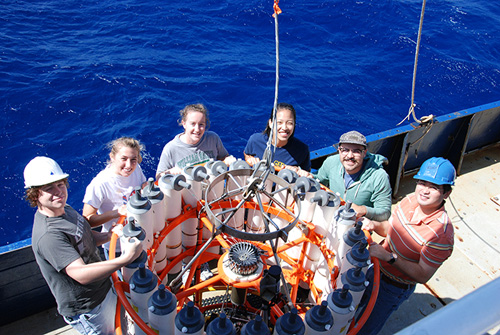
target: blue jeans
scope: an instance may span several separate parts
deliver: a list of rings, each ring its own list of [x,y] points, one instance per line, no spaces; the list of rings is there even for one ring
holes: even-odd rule
[[[378,296],[374,307],[368,319],[362,329],[356,334],[361,335],[374,335],[380,332],[385,323],[392,313],[398,309],[401,304],[411,296],[415,289],[415,285],[411,285],[406,289],[397,287],[391,284],[386,282],[381,279],[380,282]],[[368,303],[373,287],[373,266],[367,271],[367,278],[370,282],[370,284],[367,288],[359,305],[359,309],[363,308],[364,309]]]
[[[63,316],[65,322],[73,327],[78,332],[85,335],[115,335],[115,317],[117,298],[112,289],[110,289],[102,303],[89,312],[69,317]]]

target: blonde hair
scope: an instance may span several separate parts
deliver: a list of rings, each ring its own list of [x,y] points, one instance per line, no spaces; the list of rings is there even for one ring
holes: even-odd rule
[[[141,151],[145,150],[145,146],[137,140],[133,138],[129,137],[123,137],[116,139],[111,142],[107,145],[110,150],[110,158],[116,155],[120,148],[125,147],[129,147],[129,148],[137,150],[138,154],[138,158],[137,162],[140,163],[142,162],[142,158]],[[112,162],[108,161],[108,165]]]

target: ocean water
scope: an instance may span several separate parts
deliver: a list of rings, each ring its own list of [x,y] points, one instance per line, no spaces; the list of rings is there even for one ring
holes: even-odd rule
[[[69,204],[80,211],[85,187],[105,165],[108,156],[107,143],[121,135],[139,138],[146,146],[142,167],[147,176],[153,176],[163,145],[182,130],[177,123],[179,110],[189,103],[202,102],[210,109],[211,129],[218,133],[229,152],[240,158],[249,135],[263,129],[273,105],[275,90],[275,30],[271,0],[229,1],[109,1],[19,1],[5,0],[0,7],[0,156],[4,166],[1,172],[0,246],[30,237],[34,211],[24,199],[23,168],[36,155],[46,155],[55,159],[70,176]],[[296,135],[314,150],[330,145],[345,131],[356,129],[368,135],[395,127],[407,114],[411,99],[411,87],[421,1],[404,0],[380,1],[316,1],[282,0],[279,5],[284,12],[278,17],[280,61],[279,101],[293,103],[298,113]],[[445,114],[500,99],[500,63],[500,7],[493,1],[481,0],[427,1],[418,66],[415,99],[417,116]]]

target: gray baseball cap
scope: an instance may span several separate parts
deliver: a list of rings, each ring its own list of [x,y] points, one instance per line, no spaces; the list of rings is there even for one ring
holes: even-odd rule
[[[339,144],[344,144],[342,143],[351,144],[356,144],[364,146],[366,149],[366,137],[360,133],[356,131],[350,131],[346,133],[345,133],[340,136]]]

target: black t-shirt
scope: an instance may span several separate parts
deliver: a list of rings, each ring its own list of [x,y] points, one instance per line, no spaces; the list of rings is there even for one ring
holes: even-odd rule
[[[88,312],[97,306],[103,301],[111,286],[111,280],[107,278],[87,285],[83,285],[74,280],[66,274],[65,268],[74,261],[80,258],[87,264],[101,261],[90,226],[86,220],[70,206],[66,205],[64,215],[56,217],[48,217],[37,211],[35,215],[32,236],[32,246],[36,260],[45,279],[58,304],[58,312],[64,316],[72,316]]]

